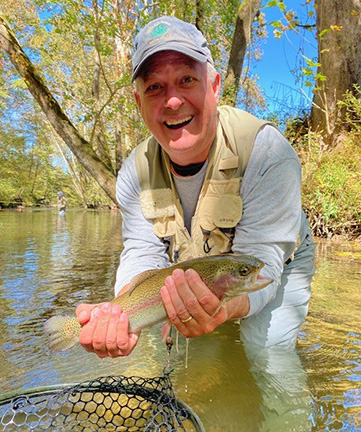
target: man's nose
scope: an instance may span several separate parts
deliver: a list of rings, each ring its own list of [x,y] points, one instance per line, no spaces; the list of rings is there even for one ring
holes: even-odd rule
[[[175,86],[168,86],[167,89],[165,97],[165,108],[169,108],[173,110],[176,110],[183,104],[184,100],[182,96]]]

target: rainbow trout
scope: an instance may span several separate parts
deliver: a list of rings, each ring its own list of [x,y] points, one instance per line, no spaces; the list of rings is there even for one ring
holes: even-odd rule
[[[123,311],[127,313],[129,318],[130,331],[135,332],[158,323],[167,319],[167,315],[162,302],[160,291],[164,284],[165,278],[178,268],[183,270],[192,269],[198,273],[209,288],[221,301],[221,305],[225,302],[240,295],[256,291],[265,287],[273,281],[259,275],[264,263],[253,256],[230,254],[197,258],[186,261],[161,269],[145,271],[132,279],[130,289],[112,300],[111,303],[121,305]],[[79,342],[79,337],[81,326],[75,317],[54,316],[45,323],[44,330],[48,334],[50,348],[55,351],[67,350]]]

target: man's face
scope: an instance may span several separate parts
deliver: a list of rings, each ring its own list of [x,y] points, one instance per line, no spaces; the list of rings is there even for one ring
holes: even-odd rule
[[[219,97],[220,83],[219,73],[212,84],[208,77],[206,64],[201,64],[182,54],[174,51],[165,51],[153,55],[144,68],[145,73],[138,80],[138,86],[134,93],[139,108],[142,116],[151,133],[168,154],[171,160],[180,165],[186,165],[203,161],[207,158],[210,147],[216,134],[217,124],[217,105]]]

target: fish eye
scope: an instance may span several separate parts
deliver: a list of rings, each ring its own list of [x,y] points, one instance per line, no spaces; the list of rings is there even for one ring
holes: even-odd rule
[[[250,269],[246,267],[244,267],[239,270],[239,274],[242,276],[246,276],[250,273]]]

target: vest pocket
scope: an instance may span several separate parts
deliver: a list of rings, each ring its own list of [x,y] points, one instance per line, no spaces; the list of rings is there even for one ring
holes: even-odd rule
[[[203,235],[203,252],[206,254],[213,254],[230,252],[237,224],[240,220],[242,216],[242,200],[240,195],[225,194],[220,196],[205,196],[202,203],[199,216],[199,220]]]
[[[152,190],[145,190],[141,192],[139,198],[143,215],[147,219],[152,219],[150,220],[158,219],[166,217],[171,217],[175,215],[175,206],[171,189],[156,189]]]
[[[153,230],[156,236],[160,238],[169,237],[175,235],[176,231],[176,224],[175,219],[174,217],[170,218],[166,218],[165,217],[161,218],[157,218],[153,219]]]
[[[202,205],[200,211],[200,223],[203,229],[210,231],[217,227],[225,229],[235,227],[242,217],[242,200],[240,195],[235,195],[226,194],[219,196],[210,196],[208,195],[203,198]]]
[[[145,190],[140,193],[140,202],[143,215],[147,220],[151,220],[153,224],[154,233],[161,238],[173,236],[176,232],[175,211],[175,206],[173,198],[172,190],[167,188],[168,189],[163,189]]]

